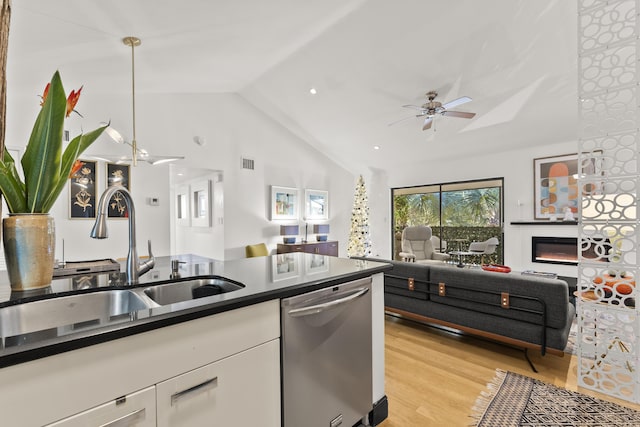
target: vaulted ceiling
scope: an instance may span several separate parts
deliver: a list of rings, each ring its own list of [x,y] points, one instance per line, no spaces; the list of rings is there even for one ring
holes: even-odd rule
[[[121,42],[122,36],[139,36],[144,42],[136,52],[136,90],[140,93],[237,93],[279,123],[347,168],[355,170],[369,167],[384,170],[417,162],[575,140],[577,128],[577,5],[575,0],[397,0],[330,0],[316,1],[282,0],[183,0],[179,2],[164,0],[14,0],[10,37],[8,78],[11,91],[32,93],[53,69],[73,69],[76,75],[91,75],[92,90],[130,92],[130,51]],[[437,90],[442,103],[464,95],[474,100],[455,109],[477,113],[473,120],[436,116],[431,130],[422,131],[422,120],[403,104],[423,104],[428,90]]]

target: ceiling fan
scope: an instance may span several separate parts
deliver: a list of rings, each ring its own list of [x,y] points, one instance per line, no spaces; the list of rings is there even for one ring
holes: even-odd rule
[[[469,119],[474,117],[475,113],[448,110],[473,100],[469,96],[464,96],[453,100],[443,104],[434,100],[439,94],[435,91],[430,91],[426,93],[427,100],[429,101],[420,106],[414,105],[403,105],[402,108],[409,108],[419,110],[415,117],[425,117],[422,130],[426,130],[432,127],[433,119],[437,114],[444,116],[463,118]],[[391,125],[403,120],[410,118],[411,117],[407,117],[391,124]]]

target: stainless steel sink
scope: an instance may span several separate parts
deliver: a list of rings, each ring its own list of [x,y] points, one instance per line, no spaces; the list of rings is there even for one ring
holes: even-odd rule
[[[132,291],[126,290],[109,290],[104,291],[65,296],[4,307],[0,309],[0,333],[2,337],[9,337],[64,326],[81,324],[87,322],[104,322],[112,320],[120,316],[128,316],[137,311],[149,308],[154,305],[150,304],[145,298]]]
[[[152,286],[144,289],[144,294],[160,305],[166,305],[230,292],[244,288],[244,285],[224,278],[208,278],[191,278],[171,283]]]
[[[0,338],[9,339],[22,343],[53,332],[53,336],[125,320],[133,320],[140,316],[139,310],[157,309],[167,305],[225,293],[244,288],[242,284],[219,277],[204,276],[204,277],[178,279],[174,282],[129,289],[112,289],[44,299],[0,308]],[[152,315],[151,311],[141,316]]]

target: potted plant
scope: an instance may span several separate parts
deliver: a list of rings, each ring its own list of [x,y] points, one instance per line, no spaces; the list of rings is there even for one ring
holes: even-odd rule
[[[0,165],[0,188],[9,210],[9,217],[3,220],[3,240],[6,263],[12,290],[25,290],[49,286],[53,272],[55,240],[54,222],[48,213],[57,199],[71,174],[81,166],[78,158],[102,133],[108,124],[92,131],[75,137],[63,151],[64,119],[70,115],[79,99],[82,88],[66,96],[59,73],[57,70],[42,95],[41,109],[37,117],[30,137],[21,161],[24,179],[20,177],[13,158],[5,148]]]

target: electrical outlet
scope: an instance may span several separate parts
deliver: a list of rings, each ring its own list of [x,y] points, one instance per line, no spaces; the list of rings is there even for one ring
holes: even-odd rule
[[[158,206],[160,205],[159,198],[155,197],[151,197],[147,198],[147,203],[151,206]]]

